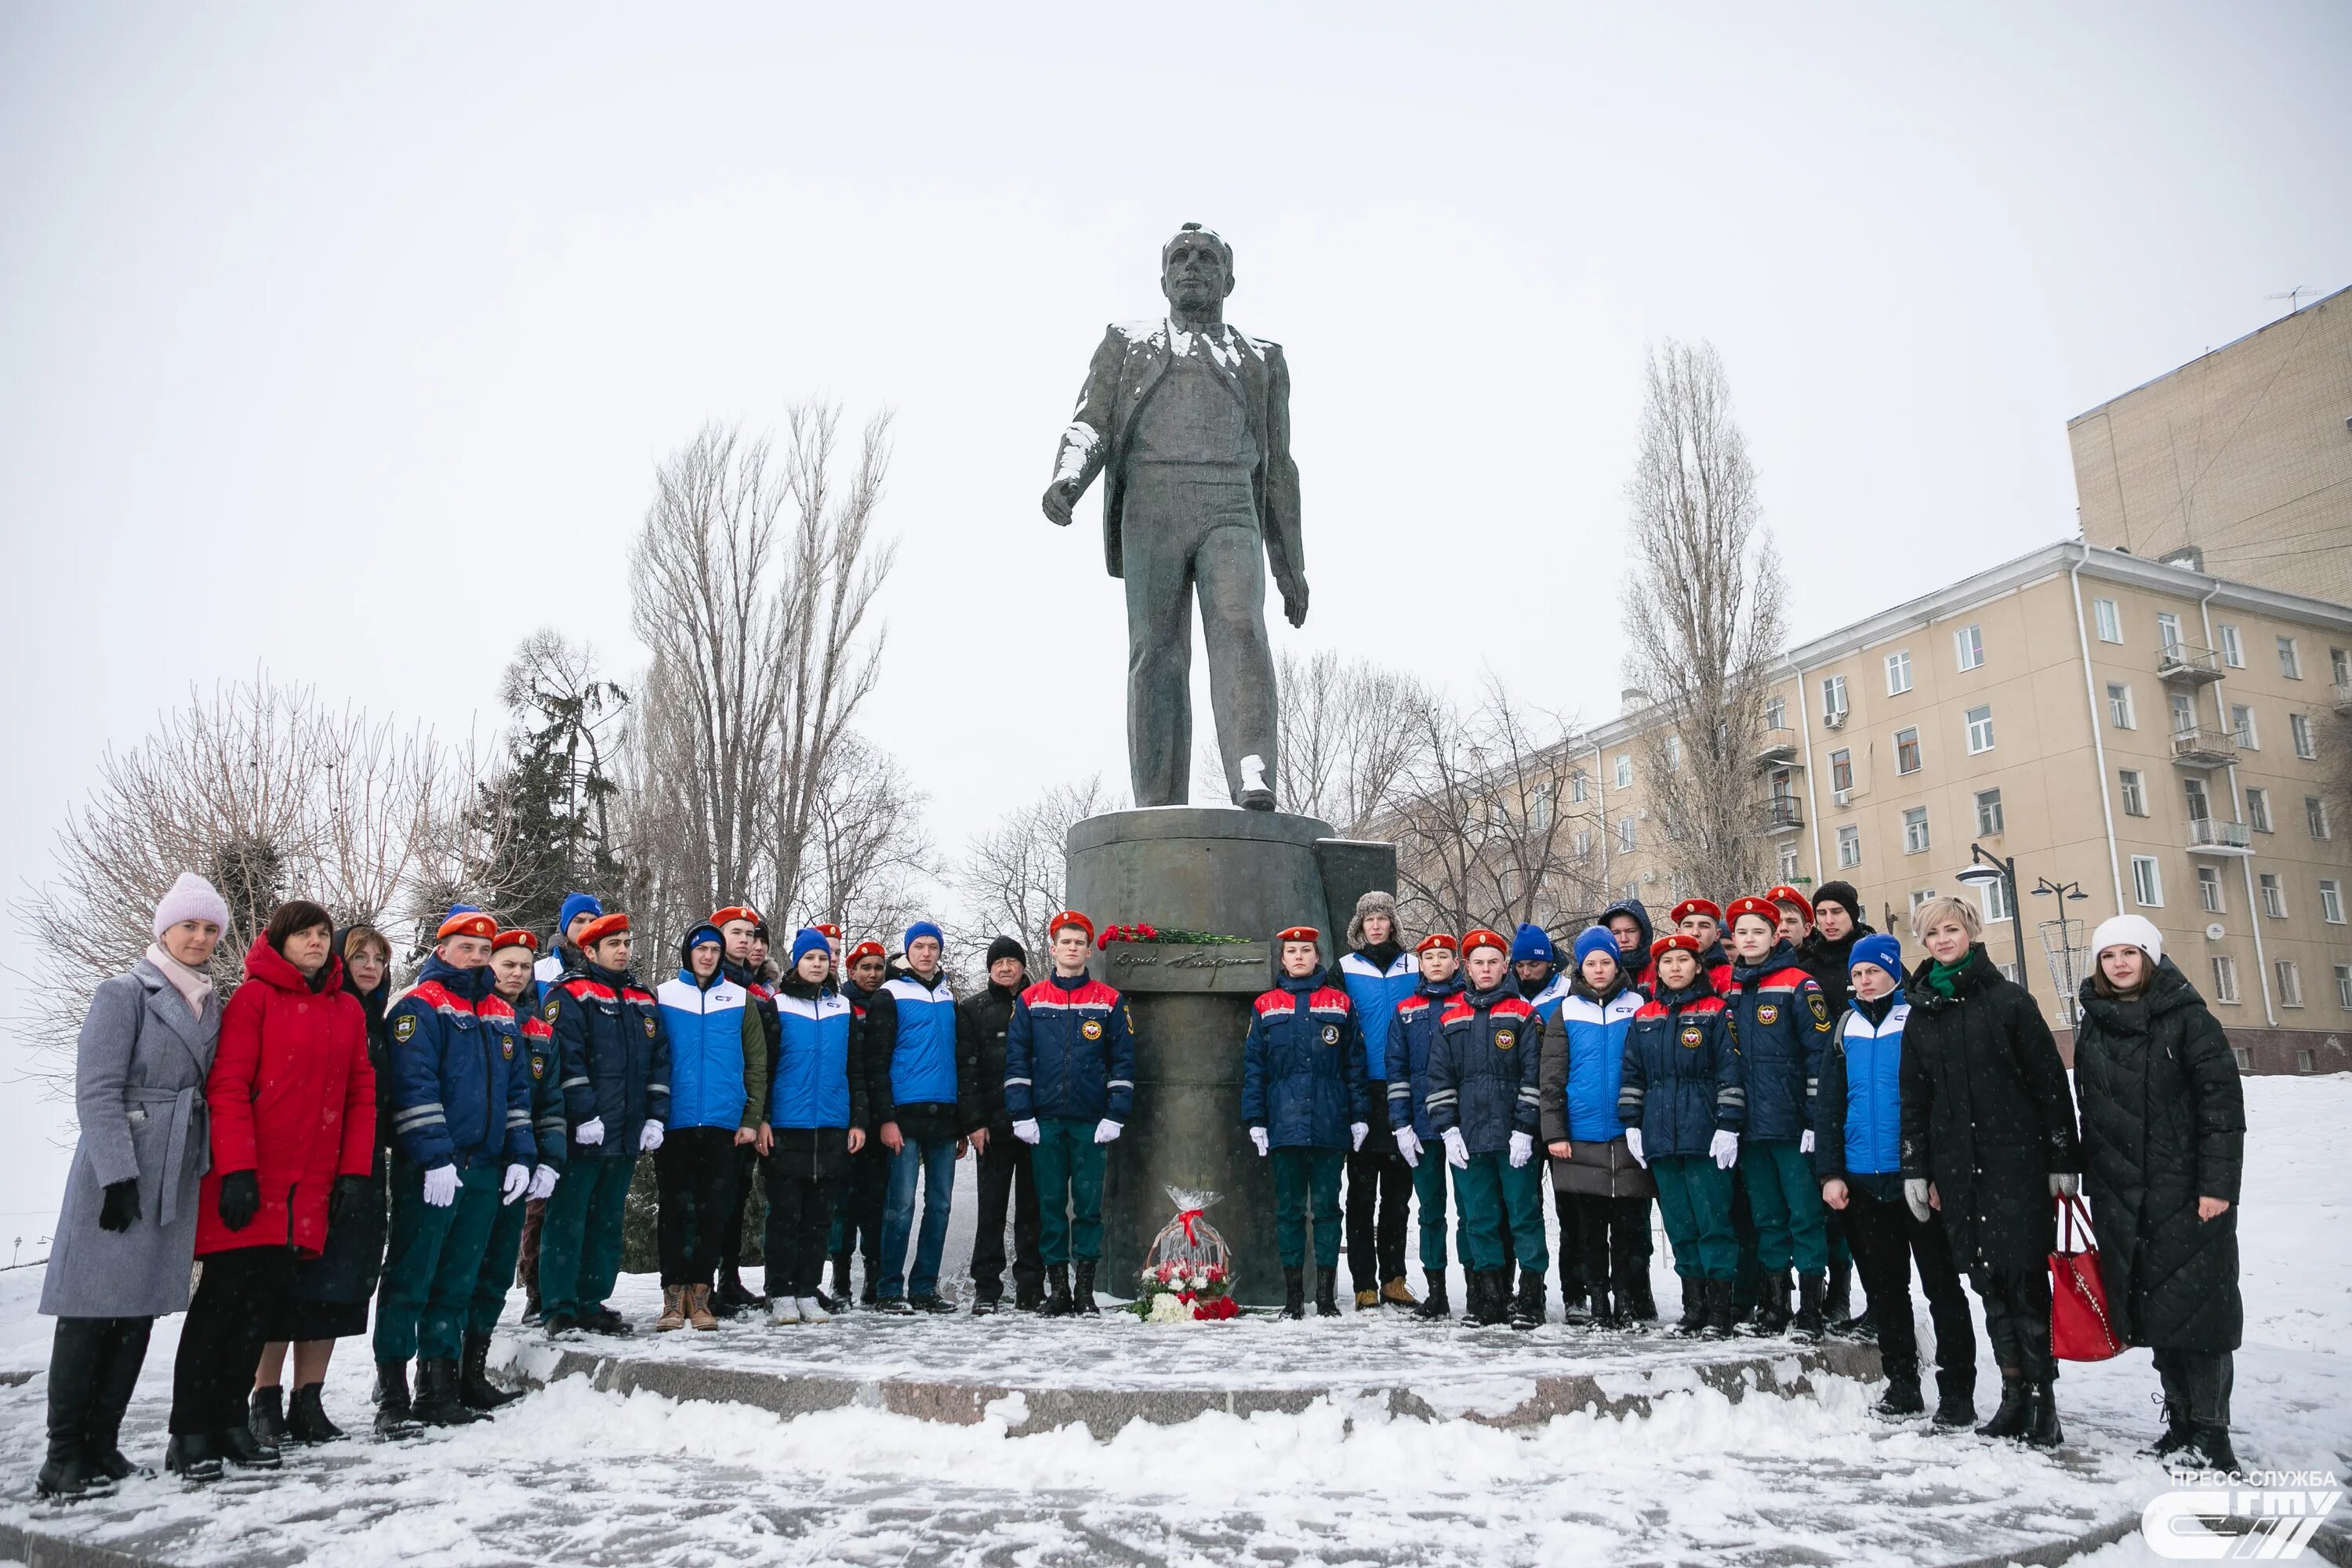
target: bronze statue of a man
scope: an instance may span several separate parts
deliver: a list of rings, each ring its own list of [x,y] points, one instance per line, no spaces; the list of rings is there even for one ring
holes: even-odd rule
[[[1291,625],[1302,626],[1307,610],[1297,470],[1289,452],[1288,371],[1279,345],[1244,335],[1224,323],[1223,303],[1234,286],[1232,249],[1217,234],[1190,222],[1163,248],[1161,287],[1171,310],[1165,321],[1112,323],[1095,354],[1042,503],[1047,518],[1063,526],[1097,471],[1105,474],[1104,521],[1108,572],[1125,581],[1130,638],[1128,728],[1133,794],[1139,806],[1187,802],[1192,734],[1189,683],[1192,600],[1197,591],[1210,668],[1212,707],[1232,798],[1249,809],[1274,809],[1277,692],[1263,610],[1268,563]]]

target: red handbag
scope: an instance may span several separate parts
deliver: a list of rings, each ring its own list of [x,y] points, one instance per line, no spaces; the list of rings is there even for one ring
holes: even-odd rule
[[[2069,1196],[2056,1200],[2060,1231],[2058,1248],[2048,1256],[2053,1283],[2051,1341],[2053,1354],[2059,1360],[2096,1362],[2114,1358],[2126,1347],[2116,1334],[2099,1269],[2099,1253],[2080,1198]]]

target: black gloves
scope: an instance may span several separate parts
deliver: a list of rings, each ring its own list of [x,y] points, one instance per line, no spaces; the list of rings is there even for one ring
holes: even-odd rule
[[[357,1213],[355,1205],[363,1203],[368,1194],[370,1184],[367,1177],[344,1174],[337,1177],[331,1186],[328,1205],[328,1222],[331,1229],[340,1224],[347,1213]]]
[[[260,1194],[256,1172],[248,1170],[227,1173],[223,1177],[216,1205],[220,1217],[231,1231],[240,1231],[255,1220],[260,1206]]]
[[[103,1230],[119,1233],[130,1230],[142,1218],[142,1205],[136,1178],[108,1184],[104,1189],[103,1203],[99,1223]]]

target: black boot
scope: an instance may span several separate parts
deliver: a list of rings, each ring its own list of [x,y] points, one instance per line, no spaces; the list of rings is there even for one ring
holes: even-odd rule
[[[37,1491],[41,1498],[68,1501],[107,1495],[115,1489],[114,1479],[94,1462],[89,1436],[101,1365],[114,1326],[110,1320],[60,1318],[54,1330],[47,1408],[48,1440],[46,1460],[37,1478]]]
[[[1590,1320],[1591,1325],[1600,1329],[1612,1331],[1622,1329],[1625,1324],[1625,1316],[1618,1306],[1612,1294],[1608,1289],[1596,1287],[1591,1290],[1589,1300]]]
[[[1802,1343],[1817,1343],[1826,1332],[1824,1281],[1822,1276],[1809,1274],[1799,1279],[1799,1308],[1791,1322],[1792,1338]]]
[[[1316,1310],[1319,1317],[1337,1317],[1341,1314],[1336,1298],[1337,1279],[1336,1266],[1323,1266],[1318,1268],[1316,1290]]]
[[[1001,1286],[994,1289],[983,1287],[977,1288],[970,1310],[973,1317],[994,1315],[1002,1310]]]
[[[1788,1331],[1791,1322],[1790,1301],[1792,1282],[1789,1270],[1768,1271],[1759,1276],[1758,1301],[1749,1324],[1750,1330],[1758,1337],[1777,1337]]]
[[[1042,1281],[1016,1273],[1014,1307],[1016,1310],[1034,1313],[1043,1310],[1045,1304],[1045,1295]]]
[[[1621,1309],[1630,1320],[1639,1322],[1655,1322],[1659,1316],[1648,1272],[1648,1259],[1644,1257],[1637,1257],[1631,1270],[1620,1282],[1617,1294]]]
[[[2022,1436],[2029,1446],[2044,1448],[2056,1448],[2063,1443],[2063,1435],[2055,1404],[2053,1385],[2046,1381],[2026,1384],[2025,1394],[2029,1408]]]
[[[1484,1276],[1485,1293],[1477,1315],[1477,1320],[1481,1327],[1502,1326],[1509,1321],[1512,1304],[1511,1270],[1507,1268],[1486,1271]]]
[[[744,1283],[739,1267],[722,1268],[713,1300],[714,1309],[719,1316],[731,1318],[746,1308],[767,1306],[769,1298],[765,1295],[753,1293]]]
[[[1459,1321],[1465,1326],[1477,1326],[1482,1323],[1485,1309],[1484,1305],[1486,1288],[1486,1274],[1473,1268],[1465,1268],[1465,1297],[1464,1311]]]
[[[2226,1426],[2202,1425],[2193,1428],[2190,1441],[2179,1451],[2180,1463],[2195,1468],[2233,1474],[2242,1468],[2231,1445]],[[2053,1410],[2050,1419],[2054,1427],[2056,1415]]]
[[[1719,1340],[1731,1338],[1735,1328],[1734,1282],[1727,1279],[1709,1280],[1706,1285],[1709,1302],[1704,1335],[1708,1338]]]
[[[1889,1357],[1884,1368],[1886,1380],[1885,1391],[1874,1409],[1874,1415],[1887,1419],[1905,1419],[1924,1414],[1925,1406],[1916,1361],[1902,1362]]]
[[[285,1447],[289,1441],[289,1429],[283,1415],[283,1386],[272,1385],[266,1388],[255,1388],[250,1394],[247,1426],[255,1439],[265,1447],[276,1448]]]
[[[416,1418],[431,1426],[459,1426],[488,1418],[467,1407],[460,1397],[460,1380],[457,1360],[446,1358],[428,1358],[419,1362],[416,1396],[414,1408]]]
[[[1975,1412],[1973,1403],[1974,1370],[1972,1366],[1966,1369],[1939,1368],[1937,1372],[1938,1400],[1933,1425],[1943,1429],[1968,1428],[1975,1424]]]
[[[1511,1328],[1522,1331],[1529,1331],[1544,1323],[1547,1313],[1547,1284],[1545,1276],[1540,1272],[1524,1269],[1520,1272],[1518,1291],[1508,1310],[1508,1321]]]
[[[1824,1316],[1832,1329],[1842,1327],[1852,1316],[1850,1304],[1853,1267],[1851,1261],[1832,1258],[1829,1267],[1823,1302]]]
[[[493,1412],[521,1397],[520,1393],[502,1390],[489,1381],[487,1373],[487,1358],[491,1343],[490,1334],[468,1331],[464,1337],[459,1387],[459,1400],[468,1408],[478,1412]]]
[[[119,1444],[120,1427],[143,1365],[152,1323],[146,1320],[132,1320],[121,1324],[109,1339],[100,1366],[87,1431],[89,1463],[118,1482],[134,1475],[152,1476],[152,1471],[134,1464],[121,1453]]]
[[[837,1301],[845,1304],[852,1300],[851,1264],[850,1255],[845,1252],[832,1256],[830,1259],[831,1270],[831,1295]]]
[[[1095,1294],[1095,1281],[1097,1261],[1089,1258],[1074,1261],[1072,1293],[1079,1315],[1100,1316]]]
[[[1057,1263],[1049,1268],[1050,1293],[1045,1310],[1047,1317],[1062,1317],[1076,1314],[1076,1308],[1071,1289],[1068,1265]]]
[[[347,1435],[326,1416],[321,1402],[322,1384],[313,1384],[298,1387],[288,1412],[287,1424],[291,1440],[308,1446],[339,1441]]]
[[[227,1463],[243,1468],[274,1470],[282,1468],[282,1454],[278,1447],[261,1442],[247,1425],[225,1428],[211,1435],[215,1447]]]
[[[2142,1452],[2151,1457],[2166,1458],[2189,1447],[2194,1439],[2196,1432],[2190,1394],[2185,1375],[2168,1365],[2159,1365],[2158,1370],[2163,1391],[2162,1405],[2166,1429]]]
[[[2030,1414],[2021,1375],[2003,1368],[2001,1397],[1994,1415],[1985,1424],[1975,1428],[1979,1436],[2006,1438],[2023,1435]]]
[[[1423,1300],[1412,1311],[1413,1318],[1422,1321],[1444,1321],[1451,1313],[1446,1278],[1441,1271],[1428,1275]]]
[[[415,1413],[409,1392],[407,1361],[378,1359],[377,1374],[375,1429],[380,1436],[390,1437],[409,1436],[422,1429]]]
[[[178,1474],[189,1484],[199,1485],[221,1480],[225,1472],[223,1459],[209,1433],[172,1434],[167,1444],[164,1467],[168,1472]]]
[[[1682,1279],[1684,1300],[1683,1315],[1671,1331],[1680,1337],[1696,1337],[1706,1328],[1712,1303],[1711,1282],[1702,1278],[1685,1276]]]
[[[1305,1289],[1302,1266],[1284,1266],[1286,1299],[1281,1315],[1288,1320],[1302,1321],[1305,1315]]]

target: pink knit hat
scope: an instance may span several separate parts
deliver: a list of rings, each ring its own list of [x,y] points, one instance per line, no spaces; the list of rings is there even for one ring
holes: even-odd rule
[[[230,922],[229,911],[224,899],[206,879],[192,872],[183,872],[160,901],[153,915],[152,935],[159,940],[164,931],[184,920],[211,921],[226,931]]]

